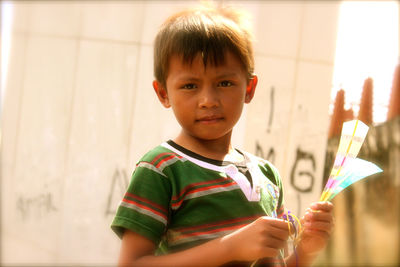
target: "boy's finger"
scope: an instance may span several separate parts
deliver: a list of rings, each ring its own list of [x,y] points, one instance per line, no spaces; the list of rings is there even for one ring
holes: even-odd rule
[[[315,222],[307,222],[304,224],[305,228],[306,229],[320,231],[328,232],[328,233],[332,231],[333,226],[333,222],[328,222],[319,221]]]
[[[288,239],[289,235],[289,231],[288,227],[286,226],[287,228],[285,229],[276,229],[272,231],[268,231],[267,234],[272,237],[280,240],[285,241]]]
[[[288,224],[285,220],[276,218],[271,218],[266,216],[262,216],[264,217],[261,217],[268,225],[279,229],[288,229]]]
[[[286,245],[287,240],[284,240],[276,238],[270,237],[265,242],[264,246],[267,247],[273,248],[280,249],[284,248]]]
[[[310,229],[306,229],[304,230],[304,234],[306,234],[311,236],[312,235],[314,237],[319,237],[326,240],[329,239],[330,235],[330,233],[326,231],[322,231]]]
[[[329,212],[333,210],[333,204],[331,202],[327,201],[322,201],[324,202],[315,202],[309,207],[313,210],[317,210]]]
[[[329,222],[333,220],[333,218],[332,214],[328,212],[316,211],[307,211],[304,216],[304,220],[307,221],[327,221]]]

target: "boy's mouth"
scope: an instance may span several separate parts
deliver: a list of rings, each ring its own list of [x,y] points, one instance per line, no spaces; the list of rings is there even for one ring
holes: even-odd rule
[[[201,117],[198,119],[196,119],[196,123],[197,122],[208,124],[215,123],[220,121],[224,119],[222,116],[219,116],[213,115],[211,116],[207,116]]]

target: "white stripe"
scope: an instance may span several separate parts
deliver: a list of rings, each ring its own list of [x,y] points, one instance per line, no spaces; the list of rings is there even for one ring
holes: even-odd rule
[[[240,189],[240,188],[237,184],[233,184],[233,185],[226,187],[222,187],[214,188],[206,190],[193,193],[189,194],[186,196],[185,197],[181,202],[182,204],[185,200],[190,199],[196,198],[202,196],[213,194],[221,192],[233,191],[234,190]],[[179,209],[179,208],[181,205],[177,206],[172,206],[172,209],[175,210]]]
[[[173,157],[175,158],[172,158],[162,163],[159,167],[159,168],[162,172],[164,168],[170,165],[171,165],[177,161],[181,161],[183,162],[187,160],[184,158],[180,159],[177,157]]]
[[[184,198],[186,199],[190,199],[202,196],[213,194],[221,192],[231,191],[236,190],[241,188],[236,184],[233,184],[233,185],[226,187],[222,187],[214,188],[206,190],[193,193],[189,194]]]
[[[167,177],[164,173],[153,165],[147,162],[140,162],[137,167],[142,167],[147,168],[158,173],[159,174],[165,177]]]
[[[224,236],[236,230],[237,229],[232,229],[234,230],[227,230],[210,234],[206,234],[198,236],[195,236],[183,238],[177,241],[169,240],[168,239],[168,244],[174,246],[181,244],[187,243],[199,240],[210,239],[214,239],[219,237]]]
[[[197,165],[201,166],[201,167],[219,172],[225,172],[225,167],[223,167],[212,164],[205,162],[206,161],[199,160],[190,156],[175,148],[168,144],[168,143],[165,142],[160,145],[170,150],[183,157]]]
[[[140,207],[133,204],[124,202],[122,201],[120,205],[127,208],[132,209],[140,213],[151,217],[159,221],[165,225],[167,224],[167,222],[165,218],[161,216]]]

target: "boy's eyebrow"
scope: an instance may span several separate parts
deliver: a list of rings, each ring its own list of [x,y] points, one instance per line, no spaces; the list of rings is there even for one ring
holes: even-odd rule
[[[177,75],[176,80],[181,81],[196,81],[200,80],[196,75],[190,74],[179,74],[181,75]]]
[[[222,73],[218,75],[216,75],[217,80],[218,79],[225,78],[237,77],[241,75],[240,74],[236,72],[230,72],[228,73]]]
[[[178,80],[194,80],[192,81],[202,80],[195,74],[191,74],[181,73],[183,74],[178,74],[177,79]],[[236,78],[241,75],[240,74],[236,72],[231,72],[227,73],[223,73],[219,74],[218,73],[213,77],[217,79],[230,78]]]

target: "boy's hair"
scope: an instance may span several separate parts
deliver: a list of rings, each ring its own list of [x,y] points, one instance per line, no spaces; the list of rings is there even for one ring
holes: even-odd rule
[[[200,8],[190,9],[177,13],[168,18],[161,27],[156,37],[154,45],[154,74],[156,79],[165,86],[169,67],[169,60],[172,55],[182,56],[183,61],[190,64],[198,54],[202,55],[204,66],[208,63],[217,66],[224,62],[225,52],[229,51],[235,55],[240,61],[250,80],[253,75],[254,66],[253,50],[251,40],[251,35],[247,24],[243,12],[226,7],[217,7],[205,6]]]

